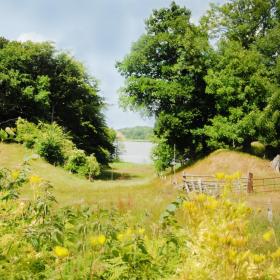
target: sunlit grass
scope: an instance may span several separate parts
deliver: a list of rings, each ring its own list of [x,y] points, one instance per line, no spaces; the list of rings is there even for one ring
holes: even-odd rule
[[[58,206],[71,205],[82,205],[86,204],[94,207],[109,208],[115,207],[124,212],[132,212],[135,220],[153,220],[157,219],[164,208],[172,199],[176,197],[177,192],[170,184],[170,180],[161,180],[156,177],[153,165],[125,163],[121,162],[112,164],[110,169],[105,172],[102,177],[91,182],[74,174],[71,174],[60,167],[54,167],[41,159],[31,160],[31,172],[40,176],[51,183],[54,187],[54,194],[58,202]],[[32,155],[31,151],[18,144],[0,144],[0,166],[12,169],[22,163],[25,157]],[[32,191],[28,186],[24,186],[22,193],[22,199],[27,199],[32,195]]]

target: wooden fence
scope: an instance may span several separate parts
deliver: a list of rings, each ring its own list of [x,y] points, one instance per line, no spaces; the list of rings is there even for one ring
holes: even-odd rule
[[[181,188],[182,188],[188,192],[193,192],[191,191],[199,192],[203,192],[212,195],[216,195],[220,194],[222,190],[228,182],[225,180],[218,180],[215,176],[201,175],[196,175],[183,173],[183,177],[182,184],[175,184]],[[232,191],[238,193],[244,193],[263,192],[280,191],[280,177],[266,178],[254,178],[253,173],[249,173],[247,177],[240,177],[242,178],[232,180],[231,185]]]

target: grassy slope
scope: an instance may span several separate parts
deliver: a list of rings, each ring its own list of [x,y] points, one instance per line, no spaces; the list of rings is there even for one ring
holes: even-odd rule
[[[219,150],[212,153],[207,157],[197,162],[191,166],[183,170],[187,173],[201,175],[213,175],[218,172],[223,172],[229,174],[239,171],[242,173],[242,176],[247,176],[248,172],[252,172],[254,175],[254,177],[269,177],[279,176],[279,173],[275,172],[270,166],[270,161],[263,159],[244,153],[234,151],[224,150]]]
[[[60,205],[78,204],[77,205],[86,203],[90,205],[109,206],[113,205],[125,211],[130,210],[134,210],[136,215],[145,215],[143,208],[149,212],[153,209],[152,216],[158,216],[165,206],[169,202],[176,196],[175,190],[166,183],[162,184],[160,180],[155,178],[153,166],[149,165],[143,165],[124,163],[117,163],[112,165],[112,168],[114,180],[111,179],[112,174],[111,170],[107,173],[105,178],[91,182],[75,175],[69,173],[62,168],[53,166],[41,159],[32,160],[31,167],[32,173],[40,176],[46,180],[50,181],[54,187],[54,193]],[[0,167],[5,167],[12,169],[22,163],[26,155],[32,155],[31,151],[18,144],[4,144],[0,143]],[[27,197],[32,193],[27,185],[23,192],[23,198]]]
[[[83,204],[107,206],[114,205],[124,210],[131,210],[138,214],[145,212],[144,209],[157,216],[165,206],[168,203],[177,195],[176,190],[170,186],[170,177],[165,180],[156,179],[152,166],[123,163],[112,164],[112,168],[114,180],[111,179],[111,170],[106,174],[105,178],[90,182],[75,175],[70,174],[62,168],[53,166],[40,159],[32,161],[32,173],[36,174],[51,182],[54,187],[54,192],[60,204]],[[255,177],[272,176],[277,176],[277,173],[269,166],[269,161],[246,154],[242,153],[224,150],[220,150],[213,153],[207,157],[184,169],[176,174],[177,179],[179,182],[183,171],[192,174],[214,174],[218,172],[232,173],[239,170],[245,177],[249,171],[253,172]],[[31,151],[24,148],[23,146],[15,144],[0,144],[0,166],[12,169],[22,162],[25,156],[31,154]],[[253,195],[247,198],[250,204],[257,207],[266,208],[268,203],[272,203],[274,209],[280,209],[280,193],[262,193]],[[24,192],[24,197],[29,196],[31,191],[27,186]]]
[[[70,204],[75,205],[86,204],[104,207],[109,207],[114,206],[124,213],[128,213],[126,222],[132,225],[136,223],[139,224],[151,225],[151,229],[156,231],[159,216],[169,203],[174,200],[178,193],[170,184],[170,176],[165,181],[154,177],[154,172],[152,167],[148,165],[140,165],[121,163],[113,165],[115,180],[110,180],[111,174],[102,180],[91,182],[77,176],[70,174],[61,168],[52,166],[40,159],[32,162],[32,173],[37,174],[50,181],[54,186],[54,193],[60,205]],[[228,151],[219,151],[210,155],[206,158],[185,169],[184,172],[195,174],[212,174],[218,171],[229,173],[239,170],[245,175],[248,171],[252,171],[256,176],[271,176],[275,175],[274,171],[269,167],[269,162],[246,154]],[[251,206],[260,208],[262,212],[256,211],[249,224],[250,230],[252,234],[251,246],[257,250],[263,250],[263,244],[259,245],[257,237],[261,239],[262,234],[271,226],[268,222],[266,216],[266,210],[268,202],[272,204],[274,215],[274,225],[277,237],[280,233],[279,211],[280,213],[280,193],[261,193],[242,197],[241,200],[247,200]],[[22,146],[14,144],[0,144],[0,167],[14,168],[23,161],[24,156],[32,153]],[[31,195],[30,187],[26,186],[23,190],[23,197],[25,198]],[[181,179],[181,171],[177,175],[178,179]]]
[[[223,172],[229,174],[239,171],[242,173],[242,176],[247,176],[248,172],[252,172],[255,178],[262,177],[273,177],[280,176],[280,174],[272,169],[268,160],[263,159],[244,153],[234,151],[224,150],[218,150],[207,157],[197,162],[191,166],[184,169],[177,174],[177,178],[179,178],[183,171],[189,174],[200,175],[212,175],[218,172]],[[246,195],[245,199],[248,201],[249,205],[262,209],[265,216],[266,214],[266,209],[271,204],[274,211],[280,212],[280,192],[275,192],[273,193],[256,193],[249,196]]]

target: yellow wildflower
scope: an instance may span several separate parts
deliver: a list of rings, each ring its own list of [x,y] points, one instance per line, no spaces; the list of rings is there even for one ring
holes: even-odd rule
[[[132,231],[129,227],[128,229],[127,229],[125,234],[128,236],[132,235],[133,232]]]
[[[247,239],[245,238],[241,238],[237,239],[233,239],[232,241],[232,245],[236,247],[244,247],[246,245],[247,241]]]
[[[216,179],[221,180],[223,180],[225,178],[225,174],[221,172],[219,172],[215,174]]]
[[[234,261],[237,255],[237,251],[232,249],[229,249],[228,253],[228,257],[230,261]]]
[[[279,247],[276,251],[271,254],[271,257],[274,259],[280,258],[280,249]]]
[[[99,236],[94,236],[90,237],[90,242],[92,246],[101,245],[103,245],[106,241],[106,237],[103,235],[97,235]]]
[[[225,180],[230,181],[234,180],[235,178],[234,174],[230,175],[225,175]]]
[[[258,264],[259,263],[263,262],[264,260],[265,262],[265,255],[261,254],[253,254],[252,257],[253,261]]]
[[[219,239],[220,243],[230,246],[232,244],[233,240],[233,239],[232,237],[228,235],[229,236],[221,236]]]
[[[189,213],[193,213],[197,211],[197,208],[194,202],[190,201],[186,201],[183,203],[183,207],[186,211],[187,209]]]
[[[11,175],[14,180],[18,179],[20,172],[16,170],[12,172]]]
[[[239,179],[241,178],[241,173],[238,171],[233,174],[234,179],[238,180]]]
[[[210,210],[215,210],[218,206],[218,202],[215,198],[211,197],[209,197],[207,202],[205,206]]]
[[[29,179],[29,182],[32,184],[37,184],[41,183],[42,179],[41,177],[40,179],[40,177],[36,175],[32,175]]]
[[[59,246],[56,246],[54,249],[55,255],[60,258],[64,258],[68,256],[69,256],[69,250],[67,248]]]
[[[103,235],[99,235],[97,238],[99,244],[102,245],[105,243],[106,239],[107,238]]]
[[[198,194],[196,197],[196,199],[198,202],[202,202],[206,201],[207,197],[205,194],[201,193],[202,194]]]
[[[139,230],[138,228],[138,234],[143,235],[145,231],[145,229],[144,228],[140,228]]]
[[[268,231],[263,234],[263,240],[267,241],[268,243],[270,241],[273,236],[273,231],[271,230]]]

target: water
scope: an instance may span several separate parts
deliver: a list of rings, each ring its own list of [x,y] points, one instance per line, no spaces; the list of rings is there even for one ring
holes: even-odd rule
[[[153,143],[149,142],[142,142],[126,141],[122,141],[121,144],[122,148],[121,149],[122,151],[120,157],[121,160],[126,162],[139,163],[150,163],[152,162],[151,157],[151,152],[154,145]]]

